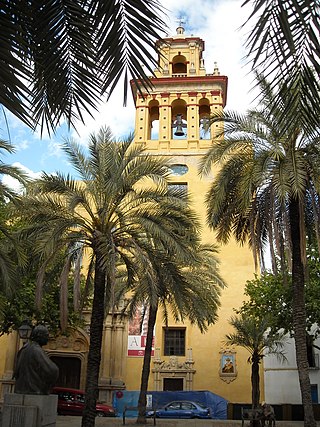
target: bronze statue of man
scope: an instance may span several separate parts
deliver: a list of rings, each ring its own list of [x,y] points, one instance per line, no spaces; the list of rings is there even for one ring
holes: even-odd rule
[[[15,386],[14,393],[25,394],[48,395],[51,389],[54,385],[59,375],[59,370],[56,364],[50,360],[47,354],[42,348],[43,345],[47,344],[49,337],[48,329],[45,326],[39,325],[33,329],[29,342],[24,345],[18,352],[16,366],[14,374],[15,382]]]

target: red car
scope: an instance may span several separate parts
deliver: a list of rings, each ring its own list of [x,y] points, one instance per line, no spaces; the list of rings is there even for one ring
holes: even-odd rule
[[[85,395],[84,391],[76,389],[67,388],[59,387],[53,387],[52,394],[58,394],[58,402],[57,409],[58,415],[77,415],[81,416],[84,408],[84,401]],[[115,417],[116,415],[115,409],[111,406],[101,403],[96,403],[96,416],[103,417]]]

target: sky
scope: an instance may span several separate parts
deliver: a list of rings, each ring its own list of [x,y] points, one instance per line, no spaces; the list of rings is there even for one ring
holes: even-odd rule
[[[249,26],[241,30],[241,26],[249,16],[250,10],[249,6],[241,7],[243,0],[184,0],[182,9],[181,2],[170,0],[161,0],[161,4],[166,8],[166,15],[164,19],[168,27],[168,36],[175,35],[179,20],[182,19],[186,35],[193,35],[202,38],[205,43],[205,50],[203,56],[207,73],[213,73],[214,62],[217,62],[221,75],[226,75],[228,79],[227,109],[244,112],[250,105],[254,98],[252,90],[254,86],[252,74],[245,58],[246,50],[244,46]],[[124,137],[134,130],[135,109],[129,88],[127,106],[123,107],[123,81],[119,81],[118,85],[109,100],[101,104],[98,112],[94,114],[93,118],[87,117],[84,124],[77,125],[77,131],[73,130],[69,133],[66,125],[62,124],[54,137],[42,136],[38,132],[34,133],[11,114],[0,110],[0,138],[11,142],[15,148],[15,154],[1,156],[1,160],[5,163],[18,166],[28,173],[31,177],[39,176],[42,170],[48,173],[60,172],[67,173],[72,172],[70,165],[60,146],[64,139],[71,137],[77,140],[81,144],[87,145],[89,134],[98,131],[101,126],[109,126],[116,138]],[[15,185],[12,181],[7,178],[7,184]]]

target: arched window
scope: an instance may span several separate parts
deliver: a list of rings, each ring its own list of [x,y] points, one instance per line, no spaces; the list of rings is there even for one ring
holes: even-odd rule
[[[211,135],[210,128],[208,128],[208,120],[210,116],[210,104],[208,99],[206,98],[202,98],[199,102],[199,133],[200,139],[211,139]]]
[[[159,133],[159,102],[155,100],[153,100],[149,102],[149,120],[148,131],[148,135],[147,139],[155,140],[158,139]]]
[[[187,106],[185,100],[177,99],[172,102],[171,106],[172,122],[172,139],[183,139],[187,138]]]
[[[175,56],[172,60],[172,74],[187,74],[187,62],[186,57],[182,55],[179,52],[179,54]]]

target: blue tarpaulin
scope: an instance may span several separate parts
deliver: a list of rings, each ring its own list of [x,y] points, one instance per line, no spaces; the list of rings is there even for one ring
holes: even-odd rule
[[[228,401],[222,397],[209,391],[151,391],[146,394],[152,396],[150,404],[152,405],[152,408],[159,408],[172,401],[177,400],[192,401],[200,403],[211,409],[212,418],[222,420],[227,419],[227,405]],[[120,391],[114,393],[113,404],[117,411],[118,416],[122,416],[125,407],[137,407],[138,403],[139,391]],[[137,410],[131,410],[126,412],[126,417],[137,417]]]

